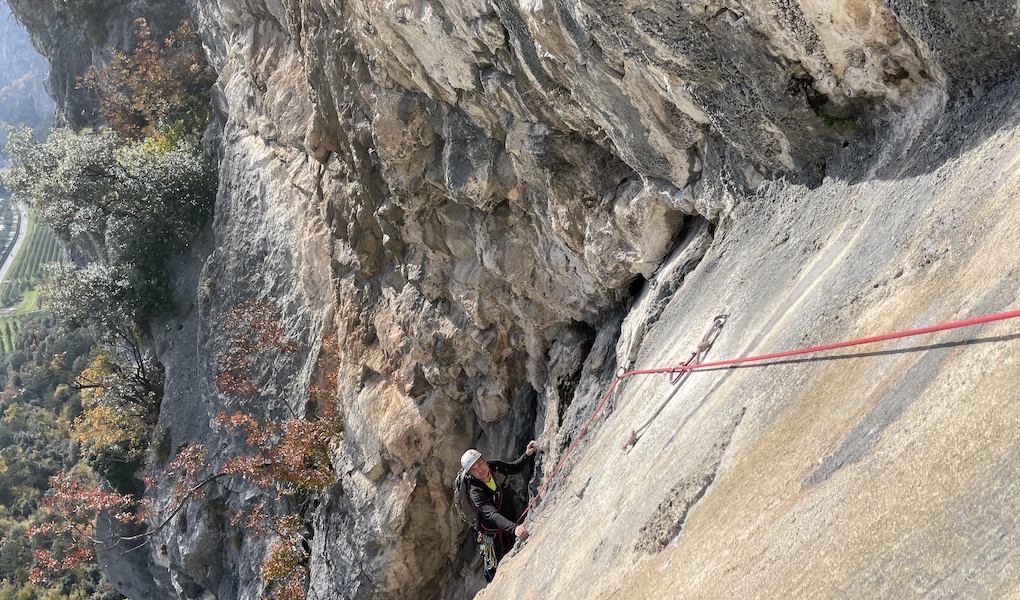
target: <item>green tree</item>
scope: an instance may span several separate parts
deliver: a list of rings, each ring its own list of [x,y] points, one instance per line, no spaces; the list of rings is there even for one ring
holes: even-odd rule
[[[130,336],[129,321],[125,309],[129,283],[120,270],[106,263],[95,262],[82,267],[71,264],[49,264],[45,270],[45,278],[39,290],[46,306],[67,329],[89,326],[98,342],[115,345],[120,339]]]
[[[11,166],[1,179],[17,198],[30,203],[65,242],[98,240],[106,255],[97,259],[106,263],[111,285],[119,288],[116,297],[125,316],[138,323],[172,310],[167,269],[170,256],[181,251],[211,216],[216,190],[216,175],[194,138],[177,129],[160,138],[125,143],[111,130],[75,132],[64,130],[54,131],[45,143],[38,143],[26,127],[11,133],[6,151],[11,157]]]
[[[308,419],[295,415],[285,420],[261,419],[245,413],[221,413],[213,420],[216,428],[243,441],[245,451],[211,460],[204,445],[190,445],[180,448],[160,476],[146,481],[151,486],[172,481],[173,489],[155,505],[158,494],[152,494],[140,501],[133,490],[108,490],[95,478],[94,469],[59,473],[50,479],[51,488],[41,500],[39,523],[27,530],[32,539],[49,540],[50,545],[34,554],[37,567],[32,574],[33,583],[48,583],[62,571],[77,568],[94,557],[95,516],[103,511],[121,522],[146,524],[150,529],[134,537],[116,540],[133,548],[173,522],[176,516],[204,494],[205,486],[213,481],[242,479],[262,488],[267,495],[234,517],[256,536],[270,536],[274,541],[260,571],[268,600],[304,600],[309,571],[306,516],[316,496],[336,481],[330,451],[344,434],[336,393],[339,346],[336,334],[323,337],[317,368],[325,387],[311,387],[306,408]],[[262,392],[250,381],[249,370],[278,353],[294,353],[300,348],[287,337],[274,303],[250,299],[242,301],[223,318],[223,327],[230,335],[230,349],[217,360],[221,370],[215,384],[224,394],[250,398]],[[130,437],[132,428],[114,415],[100,415],[98,420],[113,419],[98,425],[105,442],[118,442]],[[108,357],[98,354],[78,378],[104,382],[112,370]],[[111,402],[123,404],[121,397],[108,397],[102,389],[84,390],[86,413],[71,429],[88,419],[88,409]],[[291,503],[271,502],[289,496],[298,502],[297,512],[278,514],[274,511]],[[223,360],[227,354],[240,354],[239,360]]]

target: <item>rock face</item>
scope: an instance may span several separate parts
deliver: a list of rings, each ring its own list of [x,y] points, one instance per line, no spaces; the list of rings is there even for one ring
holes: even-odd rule
[[[1009,381],[1016,376],[1017,323],[1006,321],[757,366],[695,373],[629,454],[618,447],[672,390],[664,376],[627,379],[612,412],[569,462],[569,476],[556,479],[534,522],[534,534],[479,598],[782,598],[1011,596],[1019,587],[1005,566],[1017,558],[1018,512],[1003,500],[1016,492],[1017,410]],[[833,164],[820,188],[770,184],[734,209],[732,227],[717,229],[713,245],[646,334],[634,368],[673,365],[685,359],[715,314],[730,315],[707,360],[749,356],[927,326],[1017,308],[1015,285],[1018,270],[1014,188],[1020,147],[1016,81],[993,89],[978,102],[959,103],[911,143],[891,139],[884,160],[868,160],[872,148],[849,152]]]
[[[221,182],[214,223],[179,265],[182,315],[157,324],[154,334],[168,379],[157,435],[171,453],[185,443],[203,443],[225,457],[233,446],[209,426],[224,401],[212,386],[216,355],[226,347],[220,319],[242,297],[273,298],[301,352],[264,367],[265,395],[244,408],[277,415],[303,406],[322,335],[336,332],[341,342],[339,387],[347,431],[334,459],[340,480],[314,509],[309,598],[466,598],[481,588],[472,546],[452,506],[450,484],[469,445],[491,456],[513,456],[534,436],[543,443],[531,491],[575,437],[619,367],[669,365],[682,360],[713,315],[731,315],[712,357],[779,349],[962,317],[1005,307],[1015,262],[1007,201],[1016,147],[1008,82],[1016,74],[1015,5],[852,1],[639,2],[487,0],[197,1],[190,6],[219,77],[215,92]],[[1008,346],[988,344],[695,376],[630,455],[617,449],[630,428],[667,389],[658,379],[629,382],[557,479],[531,522],[536,534],[518,557],[508,559],[486,597],[670,597],[690,585],[692,595],[777,596],[792,588],[822,595],[895,595],[913,584],[917,595],[974,580],[977,591],[1013,588],[1007,571],[1016,516],[994,500],[1009,497],[1016,434],[999,418],[993,437],[972,429],[1005,407]],[[259,598],[264,543],[244,536],[228,517],[251,502],[254,491],[223,486],[210,491],[152,550],[152,562],[168,569],[177,598]],[[67,83],[92,59],[87,49],[124,42],[125,23],[142,13],[168,30],[178,14],[153,2],[114,7],[104,24],[66,32],[53,8],[21,0],[13,5],[66,84],[50,78],[67,123],[84,124],[95,118]],[[930,574],[908,580],[936,546]],[[954,402],[980,397],[954,419]],[[966,366],[981,355],[996,367]],[[931,433],[953,431],[941,447]]]

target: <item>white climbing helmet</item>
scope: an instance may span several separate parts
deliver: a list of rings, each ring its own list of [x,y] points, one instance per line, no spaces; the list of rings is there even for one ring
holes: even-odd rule
[[[466,473],[477,460],[482,456],[480,452],[475,449],[469,449],[463,454],[461,459],[462,471]]]

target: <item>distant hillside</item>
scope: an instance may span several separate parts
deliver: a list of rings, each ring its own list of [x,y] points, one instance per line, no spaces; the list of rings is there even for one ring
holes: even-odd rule
[[[33,128],[40,137],[49,129],[55,104],[45,90],[45,83],[48,72],[48,63],[32,45],[28,34],[18,21],[11,16],[9,6],[4,2],[0,2],[0,52],[0,149],[6,142],[6,125],[26,125]],[[0,155],[0,168],[6,166],[6,158]]]

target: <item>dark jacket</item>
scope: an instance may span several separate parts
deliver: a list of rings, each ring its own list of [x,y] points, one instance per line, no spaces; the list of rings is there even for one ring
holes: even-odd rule
[[[504,487],[505,476],[520,473],[533,458],[525,453],[516,460],[510,463],[499,461],[486,461],[496,483],[496,491],[491,491],[485,483],[469,476],[467,478],[468,495],[473,506],[479,514],[479,523],[482,528],[489,531],[499,529],[512,535],[516,526],[515,522],[520,516],[516,509],[512,492]]]

